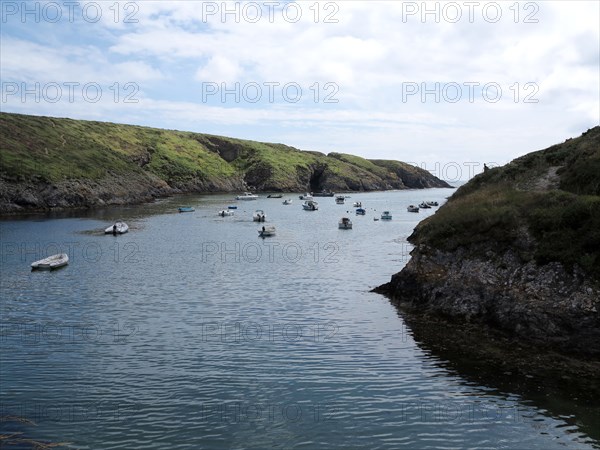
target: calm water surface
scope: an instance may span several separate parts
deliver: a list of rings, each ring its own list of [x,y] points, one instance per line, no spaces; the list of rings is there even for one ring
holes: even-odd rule
[[[28,438],[69,444],[80,449],[187,448],[225,449],[302,448],[378,449],[521,448],[535,449],[598,448],[598,441],[586,434],[575,416],[560,416],[528,398],[464,379],[412,339],[411,333],[387,299],[368,290],[385,282],[406,263],[411,247],[406,241],[416,224],[436,210],[407,213],[406,205],[428,199],[443,202],[452,190],[435,190],[353,194],[346,205],[336,205],[333,198],[320,198],[320,211],[304,212],[296,194],[292,205],[284,206],[281,198],[235,203],[230,196],[184,196],[148,205],[0,221],[2,246],[1,301],[2,340],[0,362],[2,415],[25,417],[36,425],[2,421],[2,433],[21,432]],[[54,272],[30,272],[30,262],[60,251],[69,252],[70,266]],[[254,209],[264,209],[269,223],[277,226],[277,237],[261,240],[251,217]],[[116,237],[101,233],[115,219],[124,219],[130,226],[130,233]],[[347,210],[354,223],[354,230],[338,230],[337,222]],[[216,212],[230,204],[239,205],[234,217],[220,218]],[[351,202],[361,200],[368,215],[355,217]],[[373,221],[387,208],[394,214],[391,222]],[[178,215],[177,207],[190,203],[197,211]]]

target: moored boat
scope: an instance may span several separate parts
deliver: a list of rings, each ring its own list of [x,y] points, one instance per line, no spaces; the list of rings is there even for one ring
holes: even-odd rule
[[[114,235],[127,233],[129,228],[127,224],[123,222],[116,222],[116,223],[110,226],[105,229],[105,234],[112,234]]]
[[[274,226],[263,226],[262,229],[258,230],[259,237],[268,237],[273,236],[276,234],[276,230]]]
[[[230,210],[222,210],[218,212],[218,214],[219,216],[224,217],[232,216],[234,215],[234,211]]]
[[[250,193],[251,192],[245,192],[241,195],[236,196],[236,200],[254,200],[258,199],[258,195]]]
[[[65,252],[60,254],[56,254],[40,260],[33,262],[31,265],[32,270],[51,270],[66,266],[69,261],[68,255]]]
[[[336,204],[344,204],[345,202],[345,197],[342,195],[337,195],[335,199]]]
[[[388,211],[384,211],[381,215],[381,220],[392,220],[392,216],[390,212]]]
[[[309,211],[314,211],[318,210],[318,202],[311,200],[306,200],[302,206],[303,209]]]
[[[353,207],[358,208],[362,208],[362,203],[359,201],[357,201],[353,203]]]
[[[356,209],[356,214],[359,215],[364,215],[366,214],[366,210],[363,208],[360,208]]]
[[[344,217],[340,219],[338,226],[339,229],[344,229],[349,230],[347,229],[352,229],[352,223],[350,219],[346,217]]]
[[[232,210],[236,210],[239,208],[235,205],[230,205],[229,204],[228,209]]]
[[[410,205],[407,207],[407,211],[410,212],[414,212],[418,213],[419,212],[419,208],[418,206]]]
[[[426,201],[427,205],[432,206],[439,206],[439,203],[436,201]]]
[[[432,207],[429,205],[424,201],[420,203],[419,206],[420,209],[429,209]]]
[[[266,216],[263,210],[256,210],[253,215],[253,221],[260,222],[265,222],[266,220]]]
[[[282,204],[287,205],[288,205],[292,204],[292,200],[291,199],[287,199],[283,201]]]
[[[196,209],[190,206],[182,206],[184,207],[179,207],[178,210],[181,213],[190,212],[194,212],[195,210]]]
[[[274,199],[282,198],[283,196],[283,194],[270,194],[266,197],[269,198],[276,198]]]
[[[313,197],[311,193],[306,193],[304,194],[299,196],[299,199],[302,200],[313,200]]]

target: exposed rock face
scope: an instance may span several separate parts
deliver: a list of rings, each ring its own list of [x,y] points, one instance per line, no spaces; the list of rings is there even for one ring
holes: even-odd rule
[[[567,354],[589,357],[600,362],[600,195],[600,127],[595,127],[577,138],[519,158],[505,166],[492,169],[474,178],[460,189],[432,216],[420,223],[408,240],[415,245],[411,259],[400,273],[394,274],[390,282],[376,289],[417,314],[434,315],[503,332],[506,337]]]
[[[579,270],[567,271],[560,263],[554,262],[539,267],[534,261],[525,263],[511,250],[499,255],[487,250],[488,257],[474,257],[472,252],[462,248],[450,253],[430,248],[417,248],[412,253],[412,258],[401,272],[393,276],[389,283],[378,288],[378,292],[389,295],[395,300],[424,312],[435,313],[472,322],[480,322],[505,331],[509,334],[537,344],[561,350],[600,357],[600,289],[594,285]],[[486,254],[479,249],[478,254]]]
[[[155,198],[175,193],[177,190],[171,187],[165,182],[157,177],[135,173],[121,175],[109,174],[100,180],[67,180],[53,183],[44,181],[34,182],[10,183],[0,177],[0,212],[18,212],[30,210],[43,210],[55,208],[83,207],[100,206],[114,204],[126,204],[147,202]]]

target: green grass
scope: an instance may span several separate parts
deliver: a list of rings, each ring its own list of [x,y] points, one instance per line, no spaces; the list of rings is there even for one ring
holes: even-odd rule
[[[561,262],[571,270],[576,264],[600,282],[600,198],[598,191],[600,180],[600,169],[597,164],[600,153],[600,126],[589,131],[580,137],[542,151],[533,153],[518,159],[503,167],[492,169],[476,177],[456,192],[451,198],[435,215],[420,223],[411,238],[413,242],[448,251],[463,247],[485,252],[489,249],[501,253],[510,248],[517,251],[524,260],[533,258],[538,263]],[[550,167],[562,167],[558,172],[560,178],[558,187],[543,190],[533,189],[538,178],[547,172]],[[522,243],[524,228],[534,238],[533,249]]]
[[[170,184],[183,185],[187,182],[244,179],[256,187],[282,190],[309,189],[313,174],[321,172],[329,187],[359,189],[370,187],[402,186],[401,176],[393,170],[360,157],[338,153],[326,154],[303,151],[281,144],[267,143],[203,134],[111,123],[0,113],[0,136],[2,136],[0,158],[2,178],[10,181],[41,180],[55,182],[67,179],[98,179],[110,172],[120,174],[135,172],[153,174]],[[418,168],[412,168],[419,176],[432,178],[431,174]],[[387,163],[410,167],[403,163],[391,161]]]

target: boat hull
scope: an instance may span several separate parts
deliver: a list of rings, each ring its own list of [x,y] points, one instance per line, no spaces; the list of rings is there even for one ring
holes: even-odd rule
[[[276,231],[275,227],[263,227],[263,229],[259,229],[258,231],[259,237],[270,237],[275,236],[276,232]]]
[[[114,235],[127,233],[129,228],[127,224],[123,223],[117,223],[105,229],[105,234],[114,234]],[[116,225],[116,228],[113,227]]]
[[[33,262],[31,265],[32,270],[52,270],[60,268],[68,265],[69,259],[67,254],[57,254],[41,260]]]

